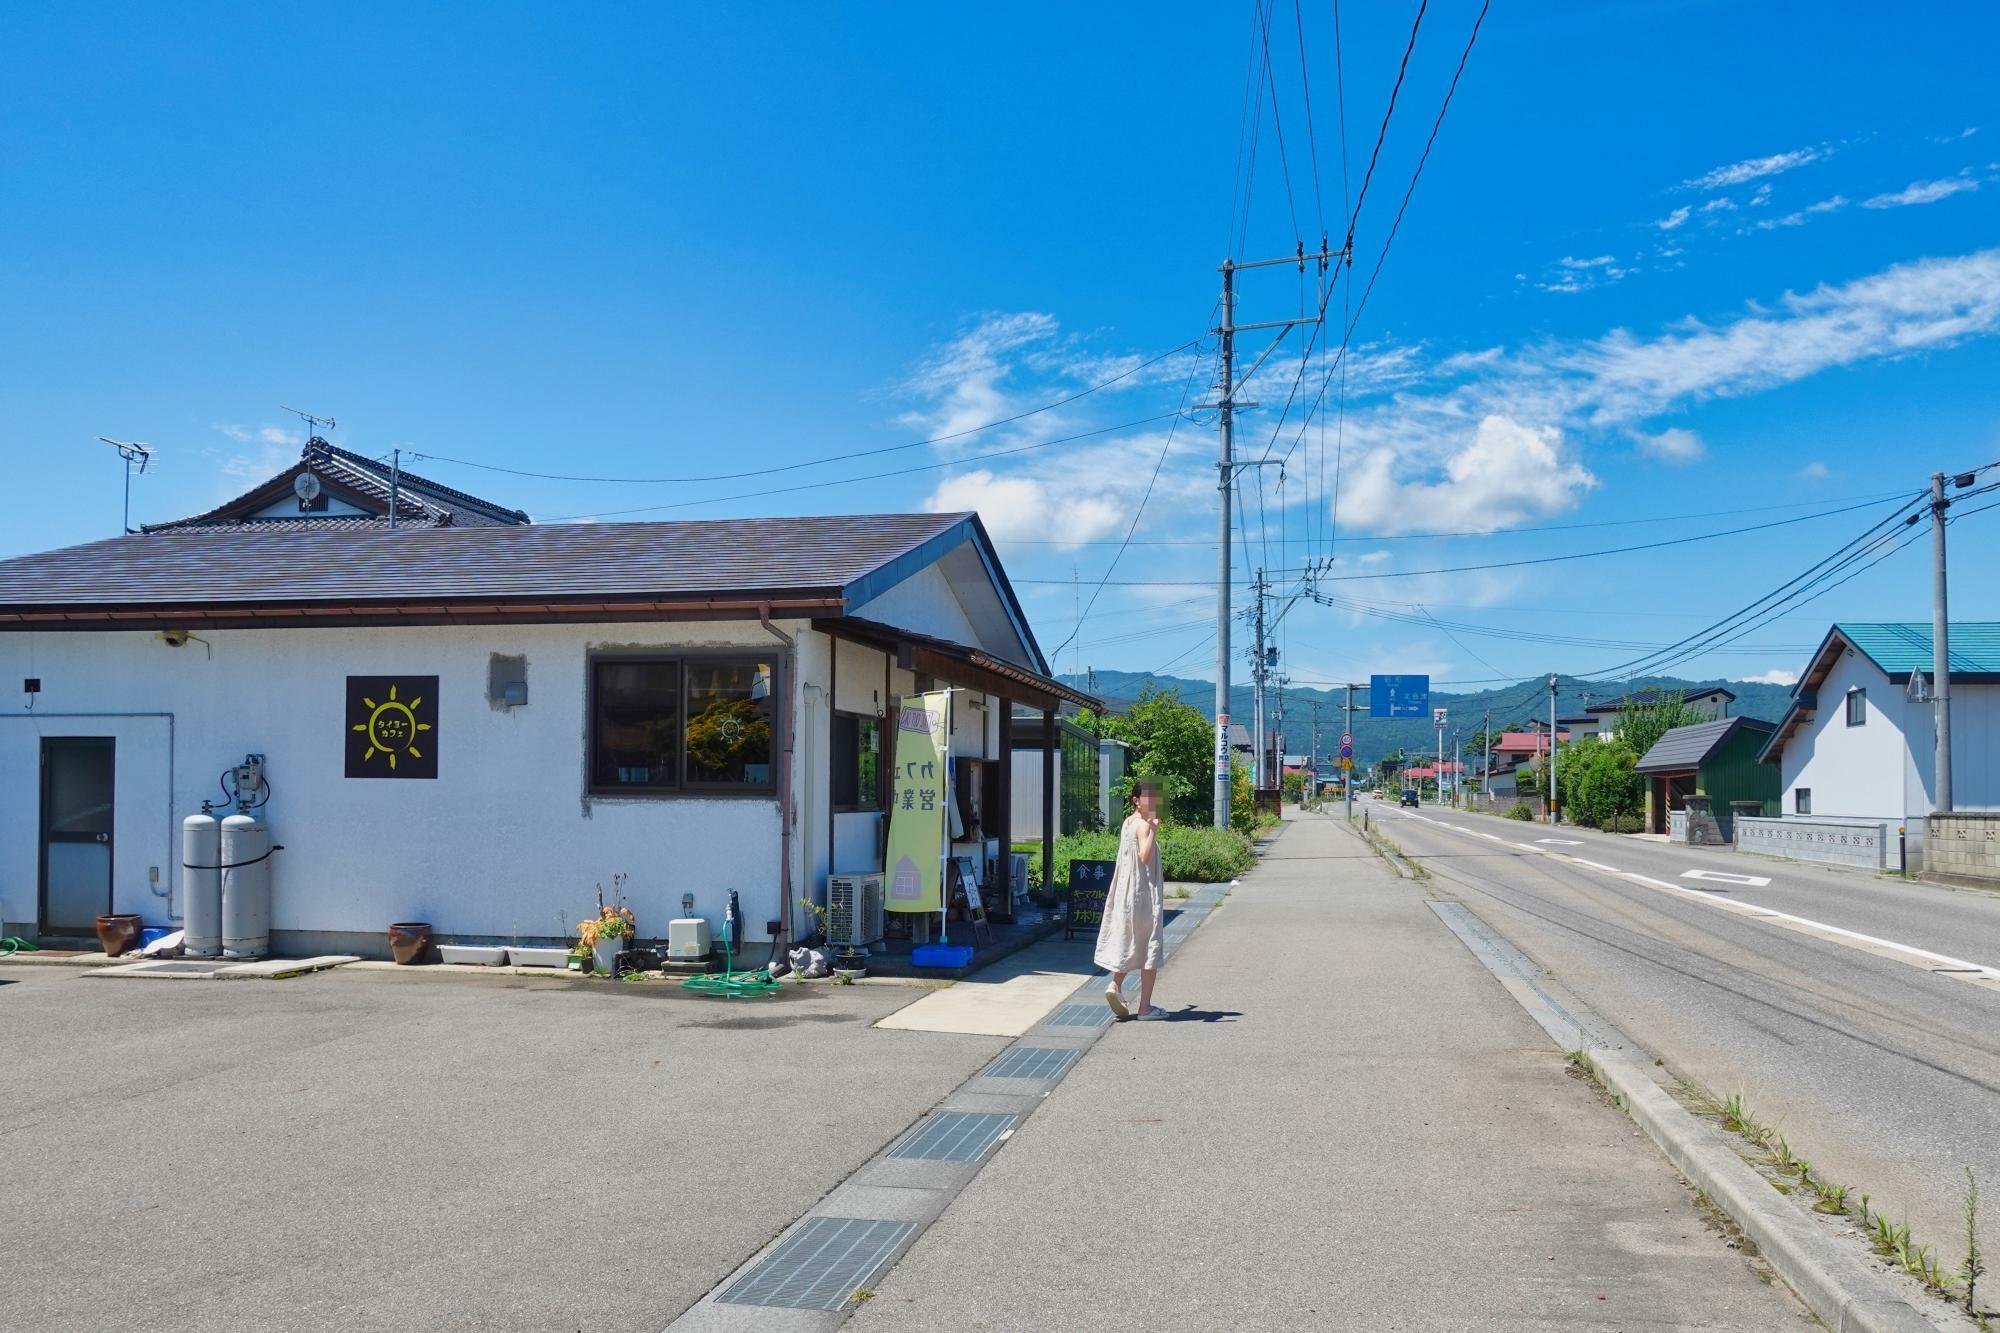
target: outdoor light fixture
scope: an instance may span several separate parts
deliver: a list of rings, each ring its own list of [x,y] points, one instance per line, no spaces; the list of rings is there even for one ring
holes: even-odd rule
[[[1976,482],[1976,474],[1968,471],[1953,478],[1953,484],[1959,488],[1968,488]]]

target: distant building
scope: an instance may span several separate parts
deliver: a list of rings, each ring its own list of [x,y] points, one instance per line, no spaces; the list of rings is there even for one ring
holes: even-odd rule
[[[1734,815],[1775,816],[1778,812],[1779,787],[1771,768],[1757,761],[1774,728],[1772,723],[1738,716],[1669,729],[1638,761],[1637,770],[1645,780],[1645,831],[1652,833],[1667,833],[1671,812],[1686,809],[1689,796],[1705,796],[1724,840],[1730,838]]]
[[[1624,714],[1633,708],[1662,702],[1673,697],[1675,692],[1651,687],[1599,704],[1591,705],[1584,711],[1599,720],[1598,732],[1605,740],[1615,736]],[[1732,691],[1719,686],[1693,693],[1685,693],[1680,696],[1686,705],[1708,720],[1718,720],[1730,716],[1730,707],[1737,697]]]

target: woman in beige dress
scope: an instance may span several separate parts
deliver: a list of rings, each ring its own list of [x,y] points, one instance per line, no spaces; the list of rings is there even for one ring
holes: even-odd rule
[[[1115,869],[1107,895],[1094,955],[1095,963],[1112,973],[1105,994],[1108,1006],[1121,1018],[1150,1021],[1164,1019],[1165,1013],[1152,1004],[1152,993],[1164,951],[1163,922],[1164,887],[1158,846],[1159,794],[1157,784],[1145,780],[1134,785],[1134,810],[1123,823]],[[1121,988],[1127,972],[1139,971],[1141,983],[1138,1011],[1128,1009]]]

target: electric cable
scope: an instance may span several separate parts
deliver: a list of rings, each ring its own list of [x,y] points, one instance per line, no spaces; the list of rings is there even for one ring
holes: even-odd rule
[[[773,475],[800,469],[946,443],[1014,423],[1066,406],[1114,385],[1162,361],[1198,346],[1207,338],[1205,334],[1145,360],[1109,378],[1060,399],[1011,415],[936,437],[741,472],[675,477],[618,477],[563,474],[513,468],[443,455],[412,451],[414,459],[440,461],[493,472],[536,479],[623,485],[684,485]]]

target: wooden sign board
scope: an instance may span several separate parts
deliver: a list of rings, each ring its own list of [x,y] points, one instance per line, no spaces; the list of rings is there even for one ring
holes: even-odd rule
[[[1069,874],[1070,896],[1066,919],[1065,938],[1073,938],[1078,931],[1096,932],[1102,922],[1106,901],[1115,871],[1116,860],[1090,860],[1078,859],[1071,862]]]
[[[952,857],[950,862],[955,890],[962,894],[974,929],[974,937],[977,942],[990,943],[991,934],[975,869],[974,860],[970,857]]]

